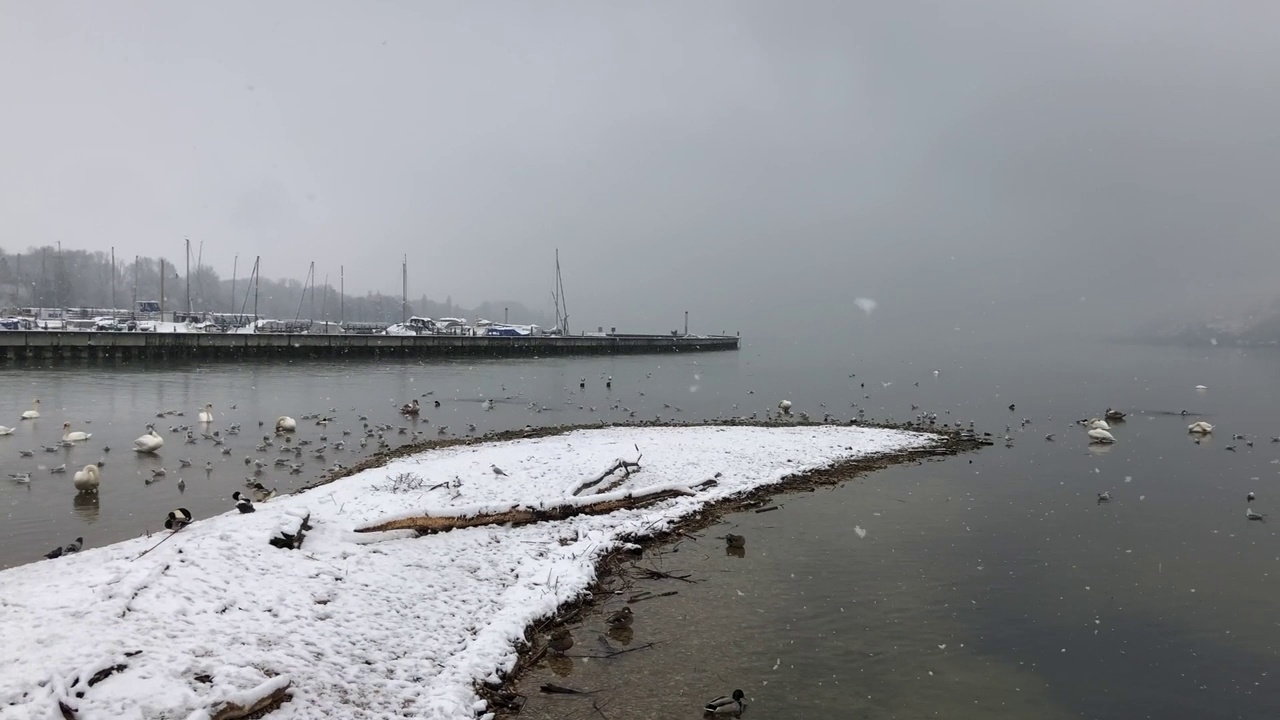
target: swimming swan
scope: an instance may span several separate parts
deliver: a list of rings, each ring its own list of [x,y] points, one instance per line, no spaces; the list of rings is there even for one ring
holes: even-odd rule
[[[91,434],[80,431],[70,431],[71,423],[68,421],[63,424],[64,435],[61,439],[65,442],[71,442],[88,440],[91,436]]]
[[[1088,435],[1092,443],[1099,443],[1108,444],[1115,443],[1116,441],[1115,437],[1105,429],[1095,428],[1088,431]]]
[[[198,422],[203,423],[212,423],[214,420],[213,412],[213,407],[211,403],[207,403],[204,407],[204,409],[198,413]]]
[[[292,418],[288,416],[280,416],[275,423],[275,428],[277,432],[291,432],[296,430],[296,421]]]
[[[39,407],[40,403],[39,399],[32,400],[32,409],[22,413],[21,419],[25,420],[32,419],[36,419],[40,417]]]
[[[10,435],[14,433],[16,428],[7,427],[0,424],[0,436]]]
[[[163,446],[164,442],[163,438],[157,434],[153,427],[148,433],[138,438],[134,442],[134,451],[140,453],[155,453]]]
[[[1195,434],[1208,434],[1213,432],[1214,426],[1208,422],[1202,421],[1198,421],[1188,426],[1188,432]]]
[[[97,492],[100,482],[99,467],[94,464],[84,466],[83,470],[74,473],[73,483],[76,490],[81,493],[92,492]]]

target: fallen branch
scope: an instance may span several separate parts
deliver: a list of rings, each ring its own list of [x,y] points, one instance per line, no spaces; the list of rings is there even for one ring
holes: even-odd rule
[[[570,502],[545,508],[519,507],[506,511],[493,513],[482,513],[470,516],[432,515],[412,516],[387,520],[354,530],[363,533],[410,529],[426,534],[479,526],[509,524],[515,526],[539,522],[563,520],[580,515],[601,515],[624,509],[633,509],[671,498],[693,495],[696,488],[669,488],[591,503],[576,503]]]
[[[586,490],[596,486],[608,479],[615,473],[621,471],[624,479],[629,478],[633,471],[639,471],[641,467],[639,462],[643,454],[640,454],[634,462],[618,458],[613,465],[595,477],[581,482],[572,488],[571,495],[577,496]]]
[[[632,604],[637,602],[676,595],[678,591],[669,591],[658,594],[652,594],[634,598],[628,600],[628,604]]]
[[[225,701],[209,711],[210,720],[239,720],[284,700],[291,683],[285,676],[278,676],[263,683],[247,693],[247,697],[239,702],[233,701]]]
[[[311,528],[309,522],[310,512],[301,517],[294,516],[279,530],[277,535],[268,541],[272,546],[283,549],[299,549],[305,537],[305,531]]]
[[[540,688],[541,692],[549,694],[585,694],[585,692],[549,683],[544,683]]]

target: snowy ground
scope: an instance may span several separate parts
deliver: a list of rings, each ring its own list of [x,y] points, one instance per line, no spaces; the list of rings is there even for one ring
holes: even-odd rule
[[[544,438],[434,450],[303,493],[260,504],[254,514],[228,514],[198,521],[145,555],[167,532],[0,572],[0,718],[60,718],[59,700],[81,719],[208,718],[220,704],[291,682],[292,699],[270,715],[274,718],[472,718],[485,713],[473,684],[513,667],[524,628],[580,594],[594,577],[594,563],[626,536],[659,530],[704,504],[841,460],[930,445],[932,436],[888,430],[826,426],[786,428],[707,427],[598,429]],[[618,457],[636,458],[635,444],[643,451],[643,469],[610,496],[656,486],[693,485],[721,472],[719,486],[643,509],[518,527],[481,527],[416,538],[410,533],[355,534],[352,530],[380,519],[418,511],[461,512],[557,503],[577,481],[599,474]],[[273,548],[266,540],[307,511],[313,527],[300,551]],[[394,492],[388,477],[413,472],[429,484],[458,480],[460,488]],[[128,667],[89,687],[88,681],[97,671],[122,663]],[[495,476],[490,465],[500,466],[509,476]]]

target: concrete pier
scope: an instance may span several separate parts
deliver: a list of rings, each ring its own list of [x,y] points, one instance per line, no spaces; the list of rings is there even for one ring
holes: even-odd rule
[[[565,355],[630,354],[735,350],[739,348],[739,337],[727,336],[618,335],[598,336],[525,336],[521,337],[433,335],[401,336],[375,335],[246,334],[114,332],[0,331],[0,362],[19,363],[31,360],[76,359],[162,359],[166,358],[215,359],[265,359],[402,356],[410,357],[501,356],[523,357]]]

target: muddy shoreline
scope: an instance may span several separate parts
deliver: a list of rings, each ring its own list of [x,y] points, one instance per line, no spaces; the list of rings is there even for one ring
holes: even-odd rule
[[[956,455],[976,450],[989,443],[950,433],[923,430],[911,426],[867,424],[863,427],[891,428],[937,435],[939,442],[934,446],[867,457],[788,477],[772,485],[760,487],[734,499],[705,506],[697,513],[677,521],[671,530],[646,536],[625,538],[634,547],[615,551],[596,563],[596,580],[578,598],[561,606],[556,613],[526,627],[523,642],[517,646],[518,659],[515,667],[497,685],[477,684],[476,693],[488,702],[488,712],[496,712],[498,718],[518,718],[526,698],[518,689],[520,682],[547,656],[546,636],[558,628],[577,623],[599,610],[627,582],[626,573],[636,560],[719,522],[724,516],[749,510],[768,512],[778,496],[814,492],[820,488],[840,485],[872,472],[896,465]],[[438,447],[553,435],[577,430],[602,427],[597,425],[539,428],[528,434],[521,431],[493,434],[480,438],[427,443],[411,451],[398,453],[396,457]],[[686,427],[725,424],[770,427],[821,426],[828,423],[691,423],[685,424],[641,423],[650,426]]]

